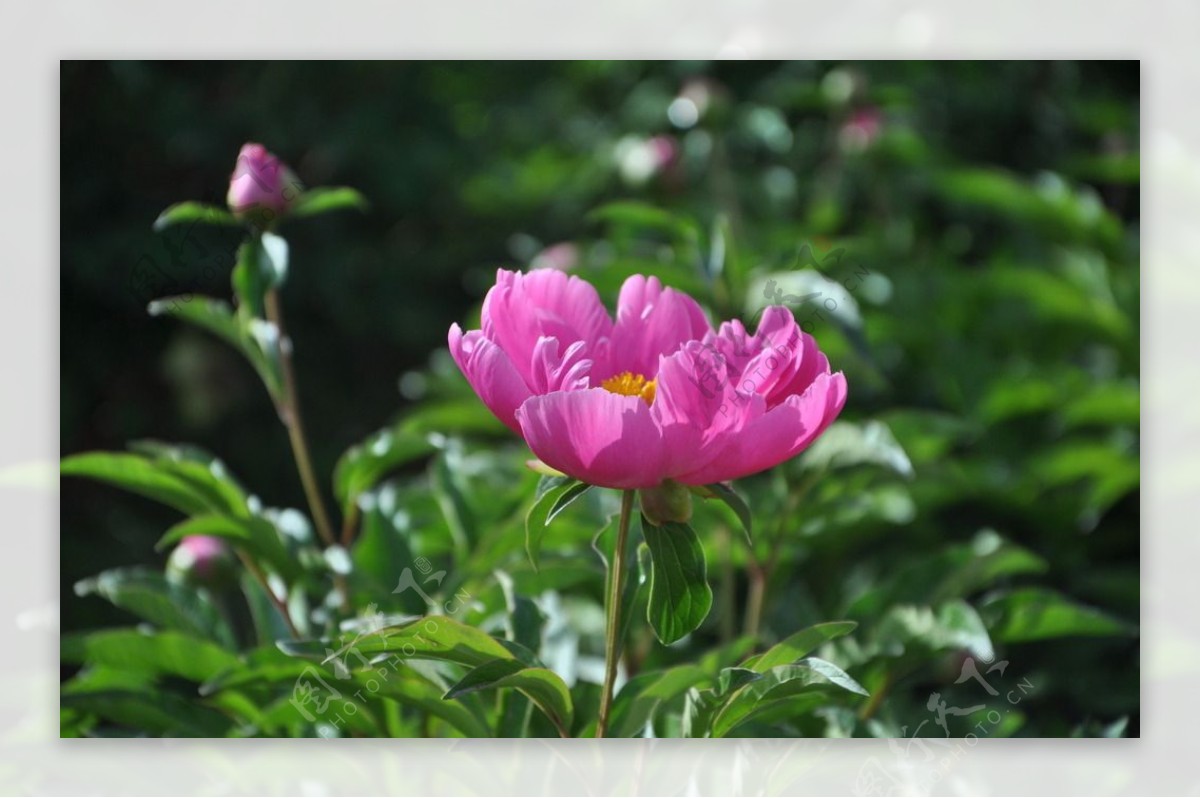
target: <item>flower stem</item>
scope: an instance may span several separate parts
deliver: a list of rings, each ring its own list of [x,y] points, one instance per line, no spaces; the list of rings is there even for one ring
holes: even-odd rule
[[[300,411],[295,377],[291,359],[291,346],[286,337],[279,291],[272,287],[266,294],[265,303],[268,320],[277,327],[280,339],[280,355],[282,370],[284,395],[279,406],[280,415],[288,432],[299,474],[314,520],[318,533],[326,545],[334,545],[335,541],[330,520],[323,501],[315,475],[305,435]]]
[[[246,555],[239,550],[238,555],[245,566],[259,583],[278,611],[289,630],[293,639],[300,639],[301,636],[290,615],[290,611],[285,601],[275,594],[269,583],[266,575],[250,556]]]
[[[606,603],[605,673],[596,732],[596,738],[603,738],[607,730],[618,664],[620,657],[620,609],[625,568],[625,553],[635,492],[631,490],[624,490],[622,497],[617,539],[609,564],[609,580]]]

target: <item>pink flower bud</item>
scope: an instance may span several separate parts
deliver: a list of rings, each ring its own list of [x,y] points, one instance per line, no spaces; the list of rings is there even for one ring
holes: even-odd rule
[[[874,107],[866,107],[853,112],[839,130],[838,135],[839,143],[843,150],[850,153],[860,153],[870,148],[879,138],[883,131],[884,121],[882,112]]]
[[[214,536],[196,535],[183,538],[169,558],[167,569],[169,577],[188,584],[212,587],[222,587],[232,582],[236,569],[236,561],[230,546],[222,539]]]
[[[303,186],[291,170],[261,144],[247,143],[241,149],[230,182],[227,198],[228,207],[239,217],[249,217],[257,222],[269,223],[287,212],[303,191]]]

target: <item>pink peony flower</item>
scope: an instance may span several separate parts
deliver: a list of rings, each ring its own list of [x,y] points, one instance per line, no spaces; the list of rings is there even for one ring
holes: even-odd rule
[[[482,306],[482,329],[463,332],[456,323],[449,330],[449,350],[479,397],[499,419],[519,434],[543,463],[589,484],[622,489],[653,488],[669,479],[692,486],[728,481],[768,469],[804,450],[839,414],[847,397],[844,375],[833,372],[811,336],[801,331],[787,307],[770,306],[753,336],[737,321],[725,322],[715,332],[698,304],[689,295],[662,286],[657,277],[631,276],[621,288],[615,323],[593,287],[582,279],[549,269],[523,274],[500,270]]]
[[[293,172],[261,144],[247,143],[240,150],[227,194],[227,204],[236,215],[254,214],[263,216],[268,221],[286,213],[303,191],[303,187]]]

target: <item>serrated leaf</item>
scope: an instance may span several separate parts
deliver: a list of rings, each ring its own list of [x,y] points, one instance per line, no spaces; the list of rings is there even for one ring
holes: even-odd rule
[[[647,609],[648,619],[658,638],[664,644],[674,643],[696,629],[707,616],[712,604],[712,592],[707,582],[706,565],[703,549],[694,530],[688,524],[668,523],[658,527],[642,516],[643,535],[651,555],[652,567],[649,599]]]

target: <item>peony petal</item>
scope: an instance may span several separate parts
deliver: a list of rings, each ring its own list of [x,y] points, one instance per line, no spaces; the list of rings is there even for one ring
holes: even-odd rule
[[[727,481],[744,477],[772,467],[800,453],[838,416],[846,400],[846,383],[842,373],[819,375],[804,394],[791,396],[774,408],[751,420],[741,429],[725,433],[707,465],[672,477],[679,482],[696,485]]]
[[[712,329],[700,306],[687,294],[663,286],[657,278],[634,275],[625,280],[619,295],[617,320],[613,328],[608,363],[593,375],[593,382],[626,371],[652,378],[656,375],[660,356],[673,354],[685,342],[704,338]]]
[[[563,390],[574,390],[587,388],[592,361],[584,356],[587,348],[585,341],[578,341],[572,344],[560,355],[560,342],[555,338],[543,337],[538,339],[533,352],[531,369],[534,382],[530,387],[533,393],[540,394]]]
[[[554,270],[540,270],[527,274],[498,270],[496,284],[485,297],[481,318],[482,334],[502,348],[531,389],[535,387],[534,356],[539,339],[545,337],[556,338],[564,349],[579,341],[597,344],[611,333],[612,323],[594,287],[579,278]]]
[[[716,438],[728,430],[740,427],[746,411],[741,397],[736,395],[720,354],[698,341],[686,342],[674,355],[661,357],[657,380],[656,396],[651,411],[663,434],[669,473],[692,470],[708,460],[707,450]]]
[[[662,439],[647,405],[641,398],[621,395],[599,388],[559,392],[529,398],[516,412],[524,438],[536,456],[548,465],[592,485],[624,489],[651,487],[658,485],[664,479]]]
[[[447,338],[451,355],[475,391],[488,408],[504,423],[520,435],[520,427],[515,418],[515,411],[531,394],[529,387],[514,367],[506,353],[485,337],[481,331],[474,330],[464,334],[458,324],[452,324]]]

